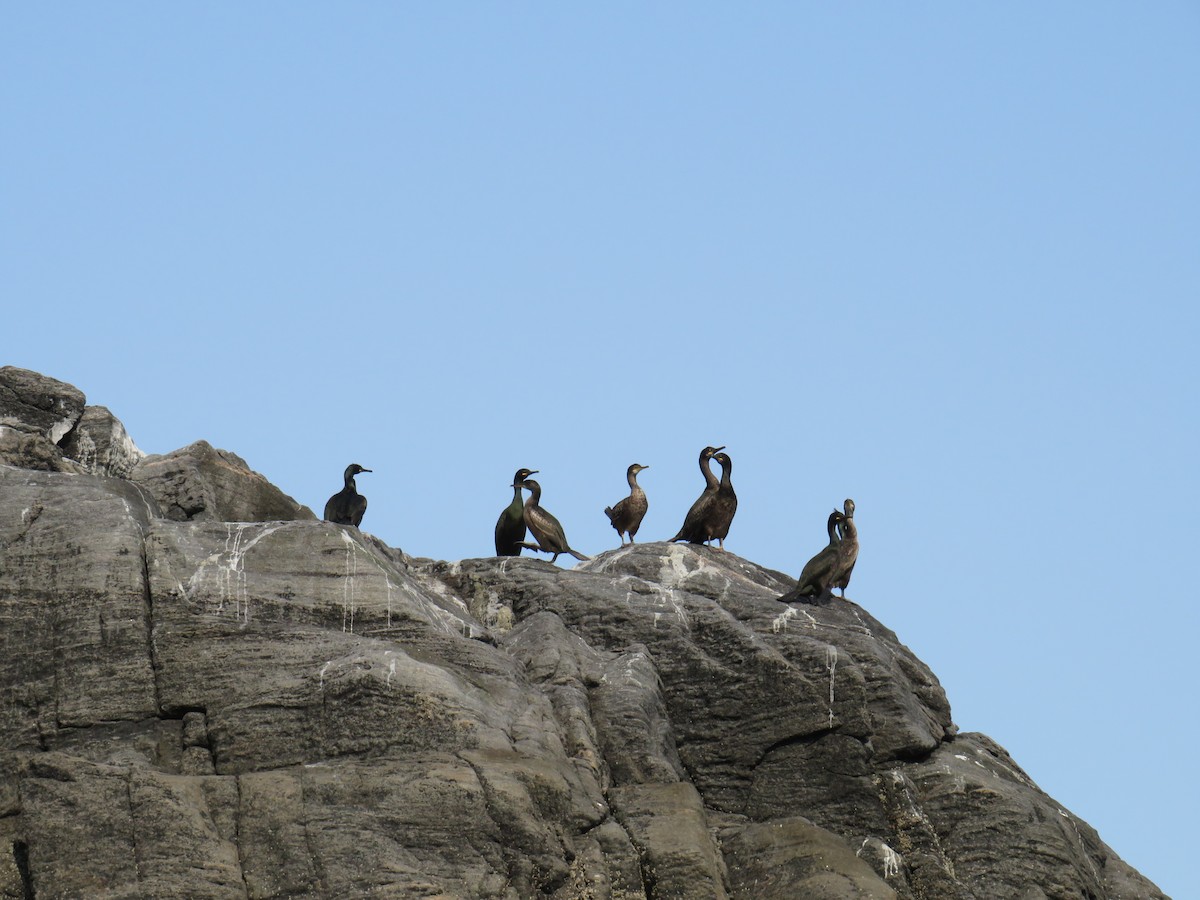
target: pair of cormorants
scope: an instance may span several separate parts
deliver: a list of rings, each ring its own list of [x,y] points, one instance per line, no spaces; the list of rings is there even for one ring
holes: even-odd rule
[[[835,588],[840,588],[843,597],[857,559],[859,544],[854,516],[855,506],[853,499],[846,499],[843,511],[834,510],[826,520],[829,543],[805,564],[795,588],[778,598],[782,602],[804,601],[819,602]]]
[[[590,558],[570,548],[561,524],[551,513],[540,506],[541,490],[540,483],[527,477],[538,472],[521,467],[515,474],[512,485],[515,493],[511,504],[502,511],[495,528],[496,556],[519,556],[522,547],[553,554],[550,562],[555,562],[560,554],[567,553],[582,561]],[[526,530],[532,533],[537,543],[525,541]],[[522,489],[530,491],[529,501],[523,501]]]
[[[360,526],[367,507],[367,499],[357,492],[354,475],[373,471],[355,463],[347,467],[344,472],[344,488],[329,498],[324,509],[324,520],[344,525]]]
[[[673,542],[708,543],[715,539],[723,550],[723,540],[728,534],[737,506],[737,498],[731,483],[732,462],[729,456],[721,451],[725,448],[708,446],[700,452],[699,466],[706,483],[703,492],[690,508],[678,533],[669,540]],[[710,462],[713,458],[722,466],[722,474],[719,482],[712,471]]]

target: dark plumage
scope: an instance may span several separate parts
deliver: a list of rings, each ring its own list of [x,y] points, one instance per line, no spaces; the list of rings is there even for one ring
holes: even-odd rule
[[[634,543],[634,537],[638,530],[648,508],[648,501],[644,492],[636,481],[637,473],[650,467],[634,463],[627,468],[627,482],[630,488],[630,495],[617,502],[613,507],[606,507],[604,511],[621,539],[621,546],[625,545],[624,534],[628,532],[630,544]]]
[[[522,482],[530,475],[538,471],[521,468],[516,471],[512,484],[514,494],[512,502],[501,512],[495,527],[495,548],[497,556],[519,556],[521,552],[521,542],[525,539],[527,531],[523,515],[523,507]]]
[[[728,534],[737,506],[737,498],[731,483],[732,462],[726,453],[716,453],[714,459],[722,466],[722,474],[717,493],[706,514],[710,539],[717,539],[722,550],[723,540]]]
[[[362,520],[367,507],[367,499],[357,492],[354,476],[360,473],[373,471],[352,463],[344,472],[344,488],[329,498],[324,510],[324,519],[338,524],[359,526]]]
[[[704,490],[688,511],[683,524],[676,535],[670,541],[686,541],[692,543],[705,543],[714,537],[708,532],[706,518],[708,509],[715,498],[721,484],[711,470],[710,460],[725,447],[709,447],[702,449],[699,458],[699,466],[706,483]]]
[[[560,554],[567,553],[580,560],[586,560],[590,558],[570,548],[562,526],[552,514],[540,507],[541,488],[536,480],[527,479],[521,485],[532,493],[524,505],[523,513],[525,524],[538,543],[521,542],[521,546],[539,551],[553,554],[551,562],[555,562]]]
[[[835,573],[830,587],[836,587],[841,589],[841,596],[844,597],[854,568],[859,550],[859,544],[856,525],[854,519],[855,505],[853,499],[846,499],[844,505],[844,514],[838,525],[838,529],[841,537]]]
[[[781,602],[790,602],[811,598],[818,601],[831,591],[837,565],[841,540],[835,530],[845,516],[835,509],[828,518],[827,527],[829,543],[806,563],[799,577],[795,588],[778,598]]]

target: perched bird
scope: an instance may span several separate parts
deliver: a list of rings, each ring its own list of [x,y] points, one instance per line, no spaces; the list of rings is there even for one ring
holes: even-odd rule
[[[367,499],[357,492],[354,475],[373,471],[356,464],[352,464],[344,470],[344,488],[329,498],[324,509],[324,519],[338,524],[359,526],[367,507]]]
[[[554,516],[540,506],[541,489],[538,482],[530,478],[522,482],[522,487],[530,491],[531,495],[524,505],[523,512],[525,524],[538,543],[521,542],[521,546],[539,551],[553,554],[551,562],[555,562],[560,554],[567,553],[582,561],[590,558],[570,548],[562,526]]]
[[[782,602],[791,602],[808,598],[819,600],[831,591],[837,565],[841,540],[836,529],[845,515],[835,509],[828,518],[827,527],[829,543],[806,563],[799,577],[795,588],[778,598]]]
[[[859,544],[857,530],[854,518],[855,505],[853,499],[846,499],[844,503],[844,515],[838,525],[839,534],[841,538],[835,574],[830,586],[841,588],[841,596],[845,597],[845,590],[849,583],[859,550]]]
[[[708,532],[706,525],[707,510],[715,498],[720,486],[718,479],[711,470],[710,460],[725,447],[709,447],[702,449],[699,458],[699,465],[706,484],[702,493],[689,510],[679,531],[670,541],[686,541],[692,543],[703,543],[712,539],[712,535]]]
[[[706,514],[707,528],[711,539],[717,539],[722,550],[723,540],[728,534],[737,506],[737,498],[731,483],[732,461],[726,453],[716,453],[714,459],[722,466],[722,474],[717,493]]]
[[[514,494],[512,502],[501,512],[495,527],[495,547],[497,556],[519,556],[522,548],[521,543],[526,537],[526,527],[523,514],[524,507],[522,489],[522,482],[529,476],[538,471],[521,468],[516,471],[512,484]]]
[[[621,539],[621,545],[625,547],[624,534],[628,532],[630,544],[634,543],[634,536],[637,532],[648,508],[648,502],[645,494],[636,479],[639,472],[650,467],[634,463],[627,468],[627,482],[630,488],[630,495],[617,502],[613,507],[607,507],[603,510]]]

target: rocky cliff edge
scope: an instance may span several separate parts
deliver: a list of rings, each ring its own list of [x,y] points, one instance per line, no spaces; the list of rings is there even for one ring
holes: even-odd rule
[[[313,520],[309,511],[261,486],[235,455],[195,445],[179,452],[198,461],[159,481],[92,473],[59,447],[70,433],[50,421],[17,429],[0,388],[0,417],[12,450],[0,478],[0,897],[177,898],[751,898],[1015,898],[1161,898],[1161,892],[1117,857],[1088,826],[1040,790],[1002,748],[981,734],[957,734],[938,679],[883,625],[850,600],[790,608],[776,601],[793,579],[717,549],[657,543],[622,548],[568,570],[529,558],[435,561],[412,558],[360,531]],[[204,506],[175,503],[184,482]]]

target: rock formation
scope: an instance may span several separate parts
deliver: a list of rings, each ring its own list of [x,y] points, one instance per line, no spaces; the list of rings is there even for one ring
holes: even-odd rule
[[[85,405],[84,394],[73,386],[24,369],[11,366],[0,367],[0,464],[47,471],[78,472],[86,471],[82,466],[66,459],[59,445],[82,416]]]
[[[273,521],[316,520],[313,512],[286,495],[260,474],[251,470],[244,460],[229,451],[214,448],[207,442],[202,440],[168,454],[147,456],[139,461],[129,476],[136,483],[146,488],[155,499],[166,518],[178,521]]]
[[[609,552],[569,570],[519,556],[444,562],[414,558],[369,536],[297,513],[241,474],[218,491],[203,459],[218,467],[237,457],[193,444],[182,456],[199,461],[180,479],[143,460],[128,479],[38,466],[0,468],[0,897],[306,898],[413,897],[597,900],[685,898],[901,898],[905,900],[1163,897],[1081,821],[1039,790],[1006,752],[981,734],[957,734],[944,693],[931,671],[864,609],[839,597],[820,607],[780,607],[791,578],[707,547],[650,542]],[[51,441],[55,426],[28,422],[10,430]]]
[[[66,435],[60,445],[65,456],[77,461],[88,473],[121,477],[128,477],[145,456],[136,446],[126,432],[122,423],[104,406],[86,406],[74,427]]]

